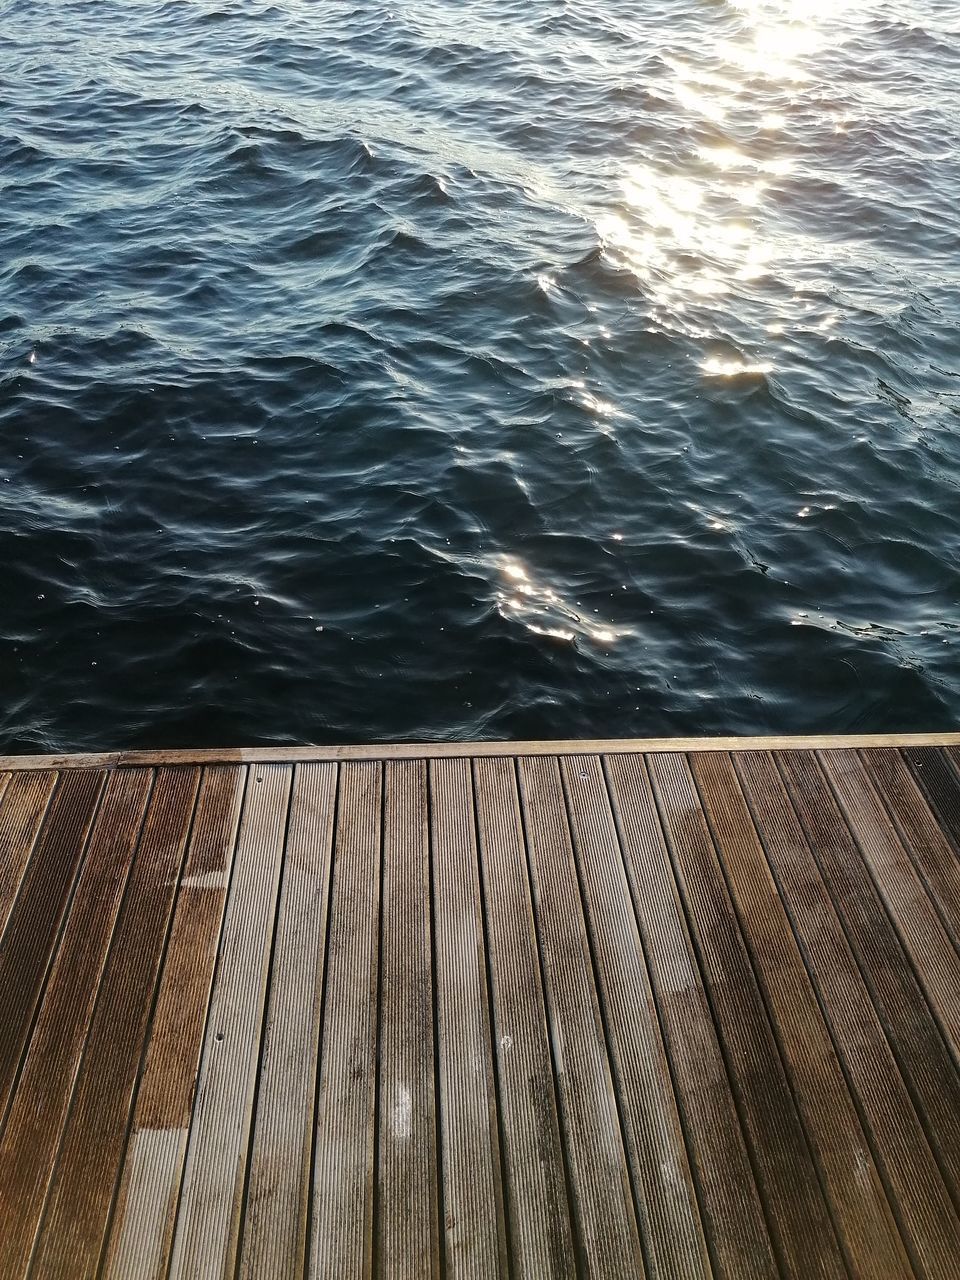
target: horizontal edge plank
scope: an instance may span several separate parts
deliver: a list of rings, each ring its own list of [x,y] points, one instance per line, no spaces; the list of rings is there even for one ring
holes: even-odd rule
[[[347,745],[134,750],[83,754],[0,755],[0,771],[72,768],[267,763],[298,763],[355,760],[384,760],[599,754],[713,751],[863,749],[874,747],[960,747],[960,732],[898,734],[746,736],[510,741],[445,741],[414,743],[378,743]]]

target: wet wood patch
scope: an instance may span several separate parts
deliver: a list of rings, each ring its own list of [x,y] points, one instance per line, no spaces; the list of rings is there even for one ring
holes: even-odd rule
[[[752,740],[741,749],[547,750],[367,751],[362,759],[292,753],[70,761],[3,760],[0,775],[0,1276],[166,1280],[170,1277],[649,1277],[954,1280],[960,1273],[960,755],[955,747],[884,741],[801,746]]]

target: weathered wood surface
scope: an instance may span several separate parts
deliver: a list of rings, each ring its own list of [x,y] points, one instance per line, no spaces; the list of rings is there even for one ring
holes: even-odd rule
[[[174,1277],[454,1277],[843,1278],[945,1280],[960,1275],[960,753],[954,741],[880,740],[676,743],[645,751],[607,744],[430,750],[191,754],[0,762],[0,1278],[149,1280]]]

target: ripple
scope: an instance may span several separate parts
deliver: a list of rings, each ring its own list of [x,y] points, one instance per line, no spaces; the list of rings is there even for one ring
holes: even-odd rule
[[[279,0],[22,5],[0,0],[11,77],[0,78],[0,511],[5,689],[0,726],[9,750],[438,737],[548,737],[952,727],[960,711],[960,389],[956,346],[960,39],[950,5],[924,0],[895,9],[883,0],[746,0],[717,4],[482,0],[392,7]]]

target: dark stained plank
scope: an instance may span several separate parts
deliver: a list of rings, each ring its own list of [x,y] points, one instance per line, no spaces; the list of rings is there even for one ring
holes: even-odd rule
[[[468,759],[432,760],[429,766],[435,952],[437,1084],[444,1264],[447,1277],[480,1280],[507,1274],[506,1236],[502,1198],[496,1091],[493,1074],[485,952],[471,768]]]
[[[647,1271],[651,1278],[710,1276],[711,1265],[677,1105],[644,956],[599,760],[592,756],[564,758],[561,769],[596,974],[635,1186],[640,1225],[646,1247]]]
[[[33,1275],[45,1277],[68,1276],[76,1280],[96,1275],[126,1140],[127,1128],[172,907],[187,842],[199,780],[197,769],[159,770],[101,983],[33,1258]]]
[[[726,875],[727,883],[751,957],[773,1020],[806,1131],[832,1208],[834,1220],[846,1248],[849,1269],[853,1276],[881,1280],[912,1273],[871,1149],[782,902],[757,835],[729,755],[692,755],[689,762]]]
[[[59,777],[55,772],[45,771],[38,773],[16,773],[11,775],[0,801],[0,940],[4,933],[50,799]]]
[[[850,1081],[870,1129],[894,1204],[899,1206],[902,1229],[918,1274],[947,1280],[955,1275],[960,1224],[921,1123],[863,978],[770,753],[740,753],[734,761],[776,881]]]
[[[675,753],[648,757],[657,802],[705,985],[751,1145],[785,1275],[803,1280],[813,1276],[845,1277],[847,1270],[767,1013],[686,761]]]
[[[0,1221],[4,1222],[0,1243],[0,1274],[9,1274],[28,1255],[37,1228],[104,967],[153,780],[151,769],[112,774],[96,819],[71,910],[5,1124],[0,1150]]]
[[[378,1114],[378,1209],[376,1226],[377,1274],[381,1278],[438,1277],[440,1269],[434,1074],[433,1009],[427,785],[426,765],[417,761],[389,761],[385,764],[384,795],[383,872]]]
[[[560,1117],[565,1139],[580,1245],[590,1261],[591,1274],[600,1277],[644,1275],[645,1270],[616,1099],[593,975],[557,759],[544,757],[519,760],[519,778],[530,865],[535,917],[539,934],[548,1011],[558,1076]]]
[[[166,1274],[207,1010],[218,946],[225,898],[231,870],[246,769],[212,765],[204,770],[174,915],[122,1174],[104,1272],[118,1280],[133,1280]]]
[[[306,1257],[316,1079],[337,778],[337,765],[319,763],[298,766],[293,785],[268,1006],[264,1035],[239,1272],[242,1277],[302,1277]]]
[[[249,770],[231,883],[224,915],[218,962],[211,995],[171,1256],[170,1277],[233,1276],[237,1252],[249,1140],[282,857],[293,769],[283,765],[263,765]]]
[[[960,958],[873,787],[856,752],[842,749],[819,753],[820,762],[836,794],[873,879],[902,938],[955,1055],[960,1054]]]
[[[64,775],[53,795],[34,852],[24,872],[19,893],[12,908],[0,947],[0,1114],[5,1116],[10,1096],[59,940],[60,931],[69,905],[105,779],[103,772],[72,772]]]
[[[551,1056],[514,761],[492,758],[474,763],[476,801],[490,964],[495,1056],[502,1118],[505,1197],[510,1224],[512,1274],[516,1280],[553,1277],[557,1280],[575,1274],[575,1259],[557,1111],[555,1079]]]
[[[960,862],[929,806],[922,790],[907,767],[900,753],[891,748],[861,754],[862,763],[886,809],[909,856],[932,899],[944,926],[956,946],[960,933]]]
[[[773,1280],[779,1272],[717,1033],[685,922],[643,758],[619,754],[604,760],[610,795],[654,994],[665,1036],[699,1186],[716,1280]]]
[[[378,762],[347,763],[341,767],[329,926],[329,940],[317,1107],[312,1234],[308,1275],[352,1279],[372,1272],[375,1169],[375,1126],[381,848],[382,767]]]
[[[924,1128],[956,1207],[960,1202],[960,1088],[957,1067],[899,935],[868,872],[841,811],[815,757],[810,753],[777,753],[775,759],[846,934],[847,940],[887,1031],[891,1047],[924,1122]]]
[[[903,749],[902,755],[922,787],[943,831],[951,841],[955,850],[960,854],[960,777],[957,770],[960,763],[957,753],[930,747]]]

